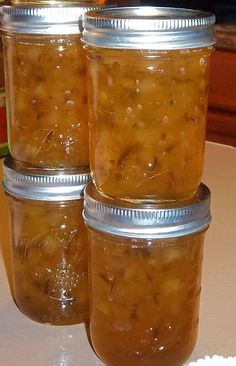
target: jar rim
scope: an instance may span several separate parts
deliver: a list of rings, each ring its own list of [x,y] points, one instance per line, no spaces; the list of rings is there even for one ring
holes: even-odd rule
[[[181,8],[146,6],[138,7],[126,7],[106,8],[89,11],[84,15],[83,24],[83,34],[82,39],[88,45],[96,47],[126,49],[157,49],[161,50],[178,49],[194,48],[211,46],[215,43],[214,34],[214,28],[215,18],[214,14],[207,12],[189,9]]]
[[[154,204],[140,204],[118,200],[102,196],[95,188],[93,184],[89,183],[85,188],[84,197],[84,208],[83,217],[88,226],[103,232],[120,236],[139,238],[154,238],[161,239],[185,236],[206,230],[211,222],[210,205],[210,191],[207,186],[201,183],[195,196],[191,200],[160,203]]]
[[[62,201],[73,200],[83,198],[84,189],[90,178],[90,173],[85,171],[86,169],[79,171],[69,171],[50,169],[45,170],[25,168],[18,164],[9,156],[3,160],[3,188],[6,193],[17,198],[46,201]]]
[[[53,35],[80,34],[82,31],[82,19],[86,11],[99,9],[102,5],[94,5],[89,1],[81,5],[61,7],[59,6],[27,6],[21,5],[13,6],[5,5],[0,8],[1,25],[0,27],[4,34],[15,34],[48,35]]]

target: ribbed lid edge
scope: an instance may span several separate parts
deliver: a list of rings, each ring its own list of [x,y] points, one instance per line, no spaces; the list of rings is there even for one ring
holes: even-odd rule
[[[205,230],[209,225],[211,220],[210,207],[210,192],[207,186],[201,184],[197,194],[191,201],[156,204],[152,204],[140,205],[132,203],[118,203],[114,200],[102,197],[95,189],[91,182],[85,189],[85,200],[84,219],[89,226],[100,231],[116,235],[138,238],[166,238],[183,236],[188,235]]]
[[[3,187],[6,193],[14,197],[27,199],[47,201],[55,201],[79,199],[83,197],[83,192],[86,185],[90,179],[90,174],[85,172],[81,173],[77,172],[63,171],[44,171],[36,170],[27,172],[26,168],[23,172],[15,166],[12,158],[8,157],[4,159],[3,166]]]

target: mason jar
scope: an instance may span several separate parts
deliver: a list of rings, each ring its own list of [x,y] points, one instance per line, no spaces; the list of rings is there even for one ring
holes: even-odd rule
[[[175,204],[149,204],[144,205],[124,202],[102,197],[90,183],[85,190],[85,205],[84,218],[88,226],[89,242],[90,333],[92,344],[96,353],[107,366],[182,366],[194,349],[198,328],[204,236],[211,219],[209,208],[210,202],[210,191],[202,183],[194,199]]]
[[[82,218],[83,200],[83,190],[85,185],[89,180],[90,175],[86,172],[81,172],[77,174],[49,172],[36,171],[30,172],[17,167],[11,158],[7,158],[4,162],[4,188],[8,198],[10,222],[10,230],[12,253],[13,283],[13,294],[16,304],[24,314],[35,321],[57,325],[74,324],[88,321],[88,268],[87,239],[86,228]]]
[[[88,99],[90,130],[90,162],[93,181],[97,188],[103,195],[126,200],[139,201],[145,200],[150,202],[180,200],[193,197],[197,190],[202,177],[206,123],[209,66],[210,56],[214,42],[213,29],[215,18],[212,14],[188,9],[145,7],[102,9],[89,12],[85,15],[83,39],[86,45],[86,52],[88,60]]]
[[[29,167],[54,168],[72,169],[89,166],[87,108],[86,73],[85,56],[81,40],[81,18],[85,11],[95,6],[85,7],[81,6],[73,7],[13,7],[5,6],[1,8],[5,67],[6,91],[8,118],[9,144],[11,154],[15,160]]]

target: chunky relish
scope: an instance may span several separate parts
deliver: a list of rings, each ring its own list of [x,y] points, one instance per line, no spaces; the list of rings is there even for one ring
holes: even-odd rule
[[[83,205],[83,200],[63,202],[43,202],[10,198],[12,244],[14,296],[17,304],[21,311],[34,320],[44,323],[48,323],[56,325],[73,324],[88,321],[88,287],[87,242],[86,229],[81,216]]]
[[[62,168],[71,169],[89,165],[88,148],[87,104],[85,56],[81,41],[80,35],[28,36],[14,36],[4,36],[7,100],[10,150],[13,158],[27,165],[45,168]]]
[[[99,191],[105,195],[123,199],[156,201],[161,200],[179,200],[192,197],[196,191],[201,180],[203,166],[207,103],[209,59],[211,48],[170,51],[120,50],[116,49],[111,50],[87,47],[88,63],[88,95],[90,130],[90,157],[93,180]]]
[[[204,234],[200,233],[174,239],[156,240],[124,238],[96,231],[89,227],[90,249],[90,263],[91,281],[90,285],[91,307],[90,329],[92,343],[95,351],[104,363],[109,366],[178,366],[183,365],[193,350],[197,335],[199,307],[199,298],[201,287],[201,272]]]

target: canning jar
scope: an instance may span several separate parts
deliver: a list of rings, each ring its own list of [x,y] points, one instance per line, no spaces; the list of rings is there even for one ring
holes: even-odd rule
[[[86,10],[94,7],[72,7],[13,7],[5,6],[1,9],[5,66],[6,90],[9,132],[9,144],[11,155],[18,161],[28,166],[47,168],[59,168],[70,169],[89,165],[88,140],[87,110],[86,73],[85,57],[81,41],[81,17]]]
[[[102,194],[122,199],[138,201],[143,199],[152,201],[163,200],[167,201],[184,199],[192,197],[200,184],[203,168],[207,102],[209,62],[212,49],[214,16],[208,13],[184,9],[147,7],[104,9],[88,12],[85,16],[83,38],[85,43],[88,60],[88,99],[90,130],[90,160],[92,176],[95,185]]]
[[[83,199],[83,190],[90,177],[87,172],[75,174],[57,174],[53,172],[46,174],[38,171],[30,172],[19,170],[9,157],[4,162],[4,188],[8,198],[10,217],[10,229],[12,249],[13,289],[13,295],[16,303],[20,310],[30,318],[39,322],[57,325],[72,324],[88,321],[88,288],[87,239],[86,228],[82,219]]]
[[[90,333],[92,343],[96,353],[107,366],[182,366],[193,350],[197,336],[199,313],[199,305],[201,286],[201,271],[203,255],[204,234],[211,220],[209,209],[210,194],[208,189],[205,185],[201,185],[197,194],[193,200],[177,205],[152,204],[144,205],[130,203],[126,204],[102,197],[90,183],[85,190],[85,206],[84,217],[88,226],[89,242]]]

